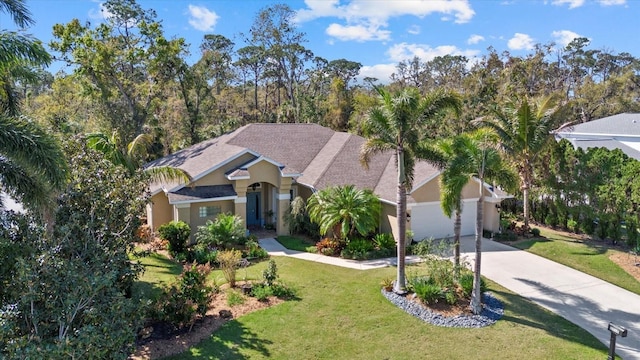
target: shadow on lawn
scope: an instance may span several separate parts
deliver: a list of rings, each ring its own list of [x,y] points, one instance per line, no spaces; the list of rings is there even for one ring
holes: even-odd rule
[[[555,337],[575,343],[578,343],[599,350],[605,350],[605,347],[598,339],[591,335],[585,336],[584,331],[578,326],[568,321],[558,319],[556,315],[548,311],[546,311],[532,304],[528,301],[515,294],[493,290],[492,288],[491,292],[498,296],[504,305],[505,313],[499,322],[508,322],[534,328],[540,329]]]
[[[191,350],[192,357],[186,356],[182,358],[200,358],[199,354],[207,354],[208,358],[217,358],[234,360],[247,359],[250,357],[239,353],[241,349],[258,352],[265,357],[269,357],[270,353],[266,346],[273,343],[269,340],[261,339],[257,334],[249,330],[236,320],[232,320],[224,325],[221,329],[217,331],[208,339],[204,341],[198,346]]]

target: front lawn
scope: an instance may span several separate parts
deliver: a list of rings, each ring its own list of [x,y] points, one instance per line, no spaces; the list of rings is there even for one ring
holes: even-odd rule
[[[640,295],[640,283],[609,258],[613,252],[618,251],[592,241],[583,242],[575,238],[556,231],[551,230],[544,228],[540,228],[543,238],[537,238],[516,242],[511,245],[520,249],[524,250],[570,267],[606,281]]]
[[[242,359],[246,358],[257,359],[271,358],[280,359],[349,359],[462,358],[485,359],[505,358],[550,359],[603,359],[606,355],[606,347],[586,331],[489,281],[487,286],[505,305],[505,316],[494,325],[480,329],[466,329],[444,328],[427,324],[391,304],[380,294],[380,280],[395,276],[395,267],[365,271],[348,269],[285,257],[275,257],[281,280],[297,289],[299,300],[286,302],[280,305],[244,316],[227,323],[209,338],[187,352],[170,359]],[[249,267],[249,277],[258,276],[266,266],[266,261]],[[407,274],[418,272],[419,267],[408,266]]]
[[[315,242],[302,238],[289,236],[285,236],[281,235],[282,236],[278,236],[276,240],[286,248],[292,250],[315,253],[316,251]]]

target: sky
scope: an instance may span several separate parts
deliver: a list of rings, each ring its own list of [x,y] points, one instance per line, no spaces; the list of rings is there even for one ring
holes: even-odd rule
[[[508,51],[515,56],[525,56],[531,53],[534,45],[555,42],[560,49],[575,37],[585,37],[591,40],[590,48],[617,53],[626,52],[640,58],[640,33],[637,23],[640,13],[640,0],[372,0],[283,0],[279,1],[255,0],[137,0],[143,9],[154,9],[162,23],[167,38],[183,37],[190,45],[192,63],[199,57],[198,47],[205,34],[221,34],[235,42],[236,50],[245,45],[240,34],[248,32],[258,12],[270,4],[287,3],[296,13],[295,20],[299,30],[306,33],[307,42],[302,44],[315,54],[330,61],[343,58],[363,64],[359,77],[375,77],[382,81],[388,80],[399,62],[419,56],[424,62],[443,55],[463,55],[472,60],[481,58],[491,46],[499,52]],[[100,0],[26,0],[36,24],[25,31],[47,44],[52,38],[52,26],[57,23],[65,24],[75,18],[95,25],[104,20]],[[11,29],[13,25],[6,14],[0,12],[0,29]],[[56,63],[48,70],[55,72],[64,68],[64,64]]]

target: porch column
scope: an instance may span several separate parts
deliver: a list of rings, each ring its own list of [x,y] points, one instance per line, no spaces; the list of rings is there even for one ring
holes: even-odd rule
[[[246,228],[247,224],[246,223],[247,218],[246,217],[246,209],[247,199],[246,194],[248,181],[243,179],[235,181],[235,189],[237,197],[234,201],[234,214],[241,218]]]
[[[277,235],[289,235],[289,230],[288,226],[285,221],[285,216],[288,209],[289,209],[291,197],[290,198],[291,182],[291,178],[281,178],[281,183],[277,193],[277,208],[276,231]]]

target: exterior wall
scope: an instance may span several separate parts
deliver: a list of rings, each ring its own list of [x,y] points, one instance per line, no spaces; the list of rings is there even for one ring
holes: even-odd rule
[[[484,204],[484,209],[483,226],[484,230],[490,231],[495,233],[499,231],[500,221],[500,215],[499,211],[496,207],[499,203],[487,201],[486,197]]]
[[[231,200],[226,200],[222,201],[215,201],[209,202],[195,203],[191,204],[189,212],[190,214],[192,233],[193,234],[197,231],[197,227],[205,225],[208,220],[214,220],[216,217],[209,217],[201,218],[199,215],[199,208],[207,206],[219,206],[221,209],[221,213],[234,213],[234,202]]]
[[[245,154],[231,162],[217,169],[211,173],[196,181],[195,184],[197,186],[214,185],[218,185],[229,184],[233,182],[227,179],[225,173],[241,165],[246,163],[255,157],[250,154]]]
[[[250,174],[250,183],[260,183],[264,182],[272,184],[278,186],[280,183],[280,172],[279,168],[272,164],[266,161],[261,161],[251,166],[248,170]],[[264,192],[262,195],[265,196]]]
[[[276,231],[277,235],[289,235],[289,230],[288,226],[284,220],[286,212],[290,204],[291,199],[290,196],[290,192],[292,184],[292,178],[287,177],[285,178],[280,178],[280,185],[277,192],[277,200],[278,202],[276,218]]]
[[[436,177],[411,193],[411,197],[418,203],[439,201],[440,196],[439,177]]]
[[[302,197],[305,201],[306,202],[313,193],[311,189],[311,188],[308,187],[303,185],[297,185],[297,196],[298,196]]]
[[[397,225],[396,206],[386,203],[382,203],[381,213],[380,220],[380,232],[385,233],[391,233],[397,240],[399,235]],[[410,228],[408,223],[407,228],[408,229]]]
[[[168,199],[165,193],[161,191],[157,194],[151,197],[151,204],[147,208],[147,220],[150,227],[155,231],[156,231],[158,227],[173,220],[173,216],[172,205],[169,204]]]

